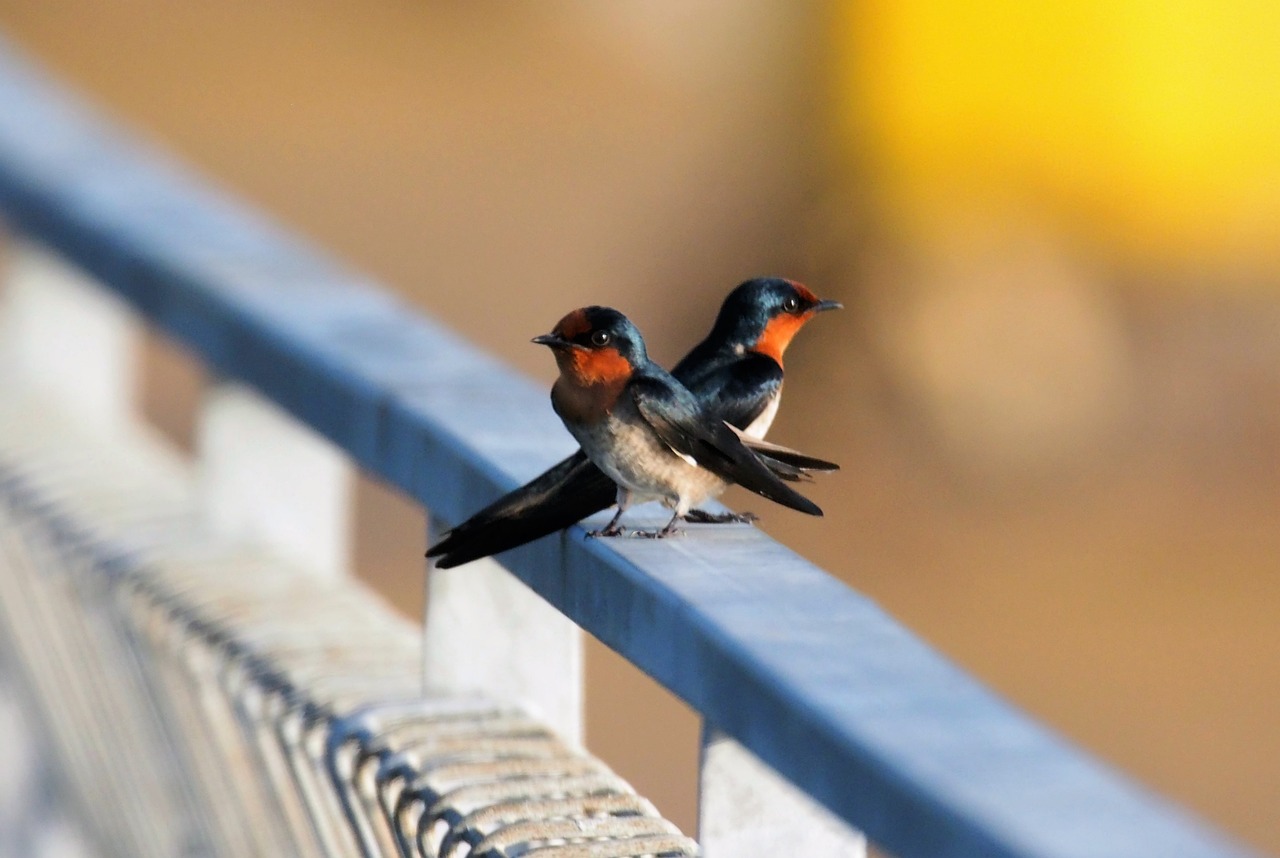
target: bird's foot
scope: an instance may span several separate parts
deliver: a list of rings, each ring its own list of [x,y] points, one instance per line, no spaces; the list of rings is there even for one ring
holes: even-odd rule
[[[736,523],[752,523],[759,520],[759,516],[749,512],[737,513],[731,512],[711,513],[698,509],[694,509],[685,515],[686,521],[705,524]]]
[[[684,536],[684,531],[678,528],[671,526],[659,530],[653,531],[637,530],[628,535],[633,538],[654,539],[662,539],[674,536]]]
[[[598,530],[587,531],[586,536],[589,538],[606,538],[619,536],[627,534],[624,528],[615,525],[611,525]]]

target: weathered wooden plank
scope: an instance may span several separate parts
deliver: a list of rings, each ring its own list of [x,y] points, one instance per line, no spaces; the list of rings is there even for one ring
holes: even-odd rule
[[[921,643],[867,600],[752,528],[725,528],[671,541],[587,541],[579,528],[505,555],[503,562],[544,598],[703,712],[711,722],[878,843],[900,856],[1214,856],[1243,854],[1238,848],[1081,754],[1007,705]],[[47,243],[94,274],[227,377],[246,381],[351,454],[359,463],[453,522],[556,458],[571,446],[538,389],[432,322],[126,139],[49,84],[9,50],[0,50],[0,209],[17,228]]]

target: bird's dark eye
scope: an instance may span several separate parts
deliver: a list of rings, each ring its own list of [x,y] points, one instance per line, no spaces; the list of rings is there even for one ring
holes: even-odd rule
[[[799,298],[793,295],[784,299],[782,306],[783,310],[788,313],[797,313],[801,307],[801,302]]]
[[[611,339],[611,335],[606,331],[602,330],[598,330],[593,332],[590,339],[593,345],[600,347],[607,345]]]

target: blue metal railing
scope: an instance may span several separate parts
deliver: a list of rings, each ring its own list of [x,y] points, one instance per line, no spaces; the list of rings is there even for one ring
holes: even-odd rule
[[[502,563],[559,610],[634,663],[824,805],[899,856],[1219,856],[1245,852],[1099,764],[1009,706],[919,641],[868,600],[757,531],[733,527],[674,542],[589,540],[574,529],[504,555]],[[346,451],[361,467],[403,490],[443,520],[455,522],[564,454],[571,444],[549,408],[546,393],[431,320],[215,191],[96,116],[9,49],[0,44],[0,211],[13,229],[44,243],[98,278],[220,374],[247,382]]]

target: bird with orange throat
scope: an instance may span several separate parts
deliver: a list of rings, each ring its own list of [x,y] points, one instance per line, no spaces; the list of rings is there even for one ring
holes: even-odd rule
[[[784,483],[783,478],[798,478],[800,470],[834,466],[773,445],[766,445],[759,456],[749,447],[750,437],[716,417],[672,375],[649,359],[641,334],[623,314],[610,308],[594,306],[576,310],[561,319],[551,333],[534,338],[534,342],[551,347],[561,373],[551,392],[552,406],[588,458],[616,484],[617,513],[605,528],[592,535],[619,535],[621,516],[634,504],[657,500],[674,512],[664,529],[638,534],[664,537],[676,532],[676,524],[696,505],[718,494],[732,482],[778,503],[812,515],[822,515],[820,508]]]
[[[784,380],[783,357],[795,334],[817,314],[842,307],[838,302],[820,299],[801,283],[781,278],[755,278],[738,285],[725,299],[710,332],[673,369],[671,374],[697,398],[708,415],[741,430],[753,443],[762,442],[777,413]],[[448,568],[513,548],[571,525],[612,505],[616,499],[616,485],[580,450],[533,480],[499,499],[454,528],[428,552],[440,568]],[[698,522],[750,521],[751,514],[707,513],[694,507],[686,520]],[[794,474],[774,460],[773,466],[794,479]]]

